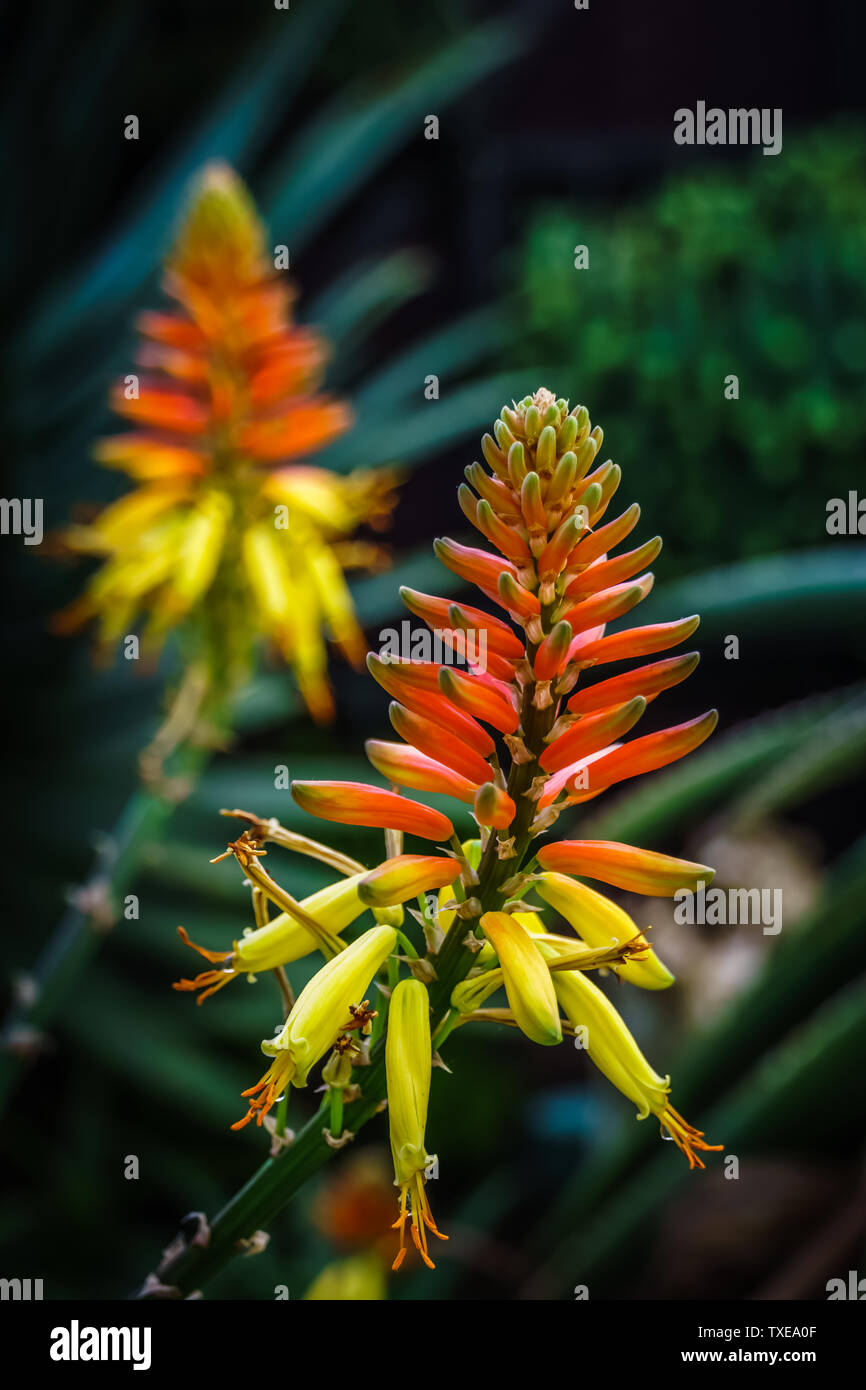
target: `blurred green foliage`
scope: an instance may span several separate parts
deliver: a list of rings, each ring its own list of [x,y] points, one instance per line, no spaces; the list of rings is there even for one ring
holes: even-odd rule
[[[388,160],[418,134],[432,95],[457,98],[518,50],[513,25],[501,20],[458,37],[437,6],[420,16],[415,62],[405,62],[405,14],[397,3],[376,27],[342,0],[298,0],[290,29],[270,14],[220,69],[195,29],[183,50],[144,56],[163,142],[147,149],[139,176],[129,174],[130,150],[106,131],[97,77],[109,75],[119,113],[129,79],[118,56],[138,52],[147,7],[114,8],[113,27],[29,24],[8,101],[40,82],[44,127],[64,131],[74,196],[59,199],[26,134],[13,146],[13,178],[28,194],[2,266],[13,313],[0,410],[16,478],[43,477],[51,523],[110,482],[85,463],[89,443],[104,426],[107,380],[127,363],[134,311],[157,301],[157,265],[188,175],[211,155],[232,159],[260,194],[274,234],[300,253],[301,317],[319,323],[335,345],[331,383],[357,405],[359,427],[330,453],[330,466],[438,460],[442,449],[489,424],[504,399],[541,384],[512,369],[516,361],[554,363],[565,393],[585,399],[626,471],[624,488],[667,539],[659,576],[690,575],[653,595],[654,618],[704,611],[701,669],[722,709],[722,730],[695,758],[589,807],[562,828],[683,852],[706,827],[811,826],[826,865],[808,918],[778,942],[728,1011],[695,1041],[679,1011],[683,990],[636,1003],[648,1055],[670,1062],[690,1116],[750,1159],[772,1150],[793,1163],[822,1142],[832,1156],[851,1152],[863,1130],[863,853],[848,806],[864,732],[862,620],[866,581],[862,546],[825,546],[824,500],[854,487],[866,434],[866,140],[859,130],[821,132],[786,143],[783,157],[679,176],[634,204],[589,206],[584,198],[523,209],[529,233],[510,297],[407,342],[379,330],[429,288],[437,268],[425,254],[382,243],[381,224],[355,256],[359,191],[386,200]],[[272,774],[284,762],[295,776],[366,778],[361,739],[387,732],[387,702],[373,684],[340,669],[338,727],[312,731],[281,672],[263,674],[243,699],[237,746],[215,759],[163,842],[149,845],[136,884],[142,915],[117,925],[57,1026],[1,1137],[9,1178],[0,1207],[4,1272],[45,1276],[47,1297],[124,1297],[153,1265],[187,1209],[214,1211],[247,1179],[263,1152],[262,1135],[227,1132],[280,1007],[272,981],[235,986],[200,1010],[168,985],[191,965],[173,930],[181,921],[202,944],[225,947],[249,922],[249,898],[231,864],[209,865],[227,836],[217,808],[239,805],[311,830]],[[681,1189],[701,1190],[672,1152],[568,1049],[528,1049],[517,1036],[484,1029],[455,1034],[450,1076],[437,1070],[429,1128],[443,1161],[435,1212],[452,1239],[437,1271],[389,1281],[392,1298],[512,1297],[521,1286],[568,1299],[572,1283],[590,1276],[598,1293],[620,1293]],[[111,823],[132,785],[136,754],[156,726],[162,673],[140,676],[123,663],[94,675],[81,648],[48,642],[32,611],[51,612],[71,583],[26,555],[9,600],[23,603],[13,632],[22,703],[7,764],[7,799],[31,837],[27,870],[10,872],[6,969],[25,970],[87,862],[89,839]],[[269,1300],[279,1282],[296,1298],[333,1254],[310,1220],[311,1194],[282,1213],[263,1256],[234,1262],[209,1293]],[[398,582],[445,594],[457,587],[425,549],[358,583],[359,612],[372,635],[396,615]],[[791,703],[765,654],[781,636],[822,697]],[[298,897],[326,881],[319,867],[275,855],[268,864]],[[462,529],[449,478],[437,473],[429,519]],[[333,841],[371,863],[382,847],[373,833],[340,828]],[[429,511],[419,475],[406,481],[406,514]],[[719,657],[724,633],[747,635],[741,663]],[[448,384],[432,409],[418,386],[432,369]],[[479,381],[475,375],[503,345],[508,370]],[[673,691],[664,709],[669,722],[695,712]],[[819,631],[830,676],[808,667]],[[588,244],[591,270],[573,270],[573,247]],[[299,1094],[292,1123],[302,1122],[318,1098]],[[126,1154],[141,1159],[140,1181],[124,1180]],[[727,374],[740,376],[740,400],[723,399]],[[305,252],[320,255],[319,279],[306,277]],[[52,260],[32,228],[53,228]],[[300,986],[312,960],[291,971]]]
[[[561,364],[563,391],[586,401],[649,514],[666,517],[666,574],[816,541],[824,537],[824,499],[845,495],[857,482],[853,464],[866,447],[866,131],[845,127],[789,139],[782,156],[670,176],[664,186],[626,207],[591,207],[582,196],[535,209],[529,217],[523,253],[515,272],[514,319],[543,360]],[[739,400],[725,399],[725,379],[733,373],[739,379]],[[574,269],[575,246],[589,247],[589,269]],[[816,507],[815,477],[819,474],[821,503]]]

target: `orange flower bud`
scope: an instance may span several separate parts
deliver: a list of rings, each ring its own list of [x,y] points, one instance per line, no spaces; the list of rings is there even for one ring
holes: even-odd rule
[[[441,667],[439,674],[439,686],[443,694],[463,711],[490,724],[502,733],[513,733],[519,725],[519,715],[513,700],[504,697],[496,689],[479,678],[447,667]]]
[[[373,767],[392,783],[417,790],[451,795],[463,802],[471,804],[474,800],[476,785],[449,767],[415,748],[405,744],[369,739],[365,744],[366,754]]]
[[[524,654],[523,644],[510,627],[498,617],[467,605],[456,605],[451,600],[421,593],[403,586],[399,592],[408,609],[432,628],[443,629],[449,623],[465,631],[485,632],[487,648],[518,661]]]
[[[541,644],[536,654],[534,664],[534,673],[537,680],[548,681],[560,673],[566,665],[573,634],[571,624],[565,620],[557,623]]]
[[[440,889],[453,883],[459,876],[459,866],[453,858],[417,855],[401,855],[385,861],[360,880],[358,887],[358,897],[370,907],[386,907],[398,905],[422,893]]]
[[[620,584],[596,594],[573,607],[567,609],[564,616],[577,634],[621,616],[628,612],[647,596],[655,580],[650,573],[638,581]]]
[[[697,614],[677,621],[657,624],[627,630],[599,638],[586,645],[576,655],[580,661],[592,664],[617,661],[631,657],[641,656],[667,649],[685,640],[697,629],[700,619]]]
[[[538,573],[542,582],[559,575],[564,568],[572,552],[584,529],[583,519],[578,513],[572,513],[561,524],[542,552],[538,560]]]
[[[465,546],[446,538],[434,540],[434,551],[445,566],[460,577],[488,592],[496,593],[499,578],[505,563],[506,571],[516,580],[517,572],[514,566],[485,550],[476,549]]]
[[[477,505],[475,523],[480,531],[510,560],[520,565],[530,562],[532,557],[529,547],[523,537],[496,514],[488,501],[482,499]]]
[[[408,710],[394,701],[389,708],[389,716],[393,727],[400,736],[429,756],[443,762],[457,773],[478,785],[487,780],[490,774],[489,765],[479,753],[454,735],[443,737],[442,727],[420,714]]]
[[[698,718],[653,734],[644,736],[607,753],[593,764],[590,783],[593,793],[625,779],[661,768],[696,750],[710,735],[718,723],[718,711],[712,710]],[[645,708],[645,700],[640,702]]]
[[[568,702],[569,711],[582,715],[599,710],[628,699],[637,694],[642,694],[649,704],[660,693],[686,679],[696,667],[700,659],[699,654],[696,652],[666,659],[622,674],[578,691]]]
[[[569,570],[576,570],[590,564],[618,544],[633,530],[641,515],[639,504],[633,503],[620,517],[595,531],[584,536],[570,556]]]
[[[556,772],[606,747],[631,729],[643,715],[647,702],[639,696],[630,701],[603,711],[599,714],[581,717],[576,725],[562,734],[543,751],[538,764],[547,772]]]
[[[315,816],[339,823],[401,830],[429,840],[448,841],[454,832],[450,819],[438,812],[393,792],[362,783],[334,781],[294,781],[291,787],[293,798],[302,809]]]
[[[496,749],[493,740],[477,721],[453,707],[440,692],[438,685],[438,668],[429,663],[385,662],[371,653],[367,659],[368,669],[383,689],[406,707],[446,729],[486,758]],[[431,670],[437,674],[431,684],[427,684]],[[427,667],[425,671],[419,673],[419,667]]]
[[[490,781],[477,789],[474,802],[474,814],[479,824],[505,830],[510,826],[516,814],[516,808],[513,800],[504,790]]]
[[[564,596],[575,601],[631,578],[657,557],[662,547],[661,536],[656,536],[641,546],[614,559],[595,562],[569,583]]]
[[[540,612],[540,603],[537,596],[521,585],[514,575],[507,571],[502,571],[498,577],[497,589],[501,601],[507,609],[523,618],[532,617]]]
[[[537,854],[538,863],[544,868],[575,876],[592,878],[632,892],[648,896],[672,896],[679,890],[694,890],[699,882],[709,882],[715,871],[707,866],[627,845],[606,841],[574,840],[556,842],[542,847]]]

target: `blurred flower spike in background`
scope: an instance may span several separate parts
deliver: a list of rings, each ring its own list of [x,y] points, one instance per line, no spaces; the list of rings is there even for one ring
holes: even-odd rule
[[[145,646],[157,651],[168,631],[182,627],[187,657],[204,667],[208,681],[231,691],[248,678],[255,645],[261,638],[273,644],[293,671],[300,691],[314,718],[327,719],[334,712],[327,671],[326,635],[356,664],[363,657],[364,645],[343,572],[347,566],[378,567],[385,559],[379,545],[352,537],[360,526],[383,527],[393,506],[394,475],[386,470],[364,470],[341,476],[303,462],[352,426],[348,406],[319,392],[327,348],[316,332],[291,323],[292,290],[278,271],[279,256],[266,254],[264,231],[246,187],[227,165],[213,162],[200,174],[165,271],[164,288],[179,306],[172,312],[147,312],[139,318],[141,375],[131,374],[113,390],[112,407],[135,428],[99,442],[96,455],[102,464],[128,473],[136,488],[105,508],[91,523],[71,525],[62,536],[64,549],[102,559],[83,596],[61,614],[57,624],[67,630],[96,618],[103,647],[116,643],[146,614]]]

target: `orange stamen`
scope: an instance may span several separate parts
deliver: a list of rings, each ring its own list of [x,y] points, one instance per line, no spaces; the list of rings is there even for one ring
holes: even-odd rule
[[[436,1268],[428,1251],[427,1229],[441,1240],[447,1240],[448,1236],[440,1232],[435,1224],[426,1194],[424,1174],[418,1171],[411,1181],[412,1192],[411,1213],[409,1207],[409,1193],[410,1183],[402,1184],[400,1195],[400,1213],[397,1220],[393,1224],[392,1229],[400,1229],[400,1246],[396,1257],[392,1265],[392,1270],[398,1270],[405,1259],[406,1251],[406,1224],[411,1215],[411,1233],[413,1242],[425,1265],[431,1269]]]
[[[668,1131],[677,1146],[687,1158],[691,1171],[696,1167],[704,1169],[705,1165],[694,1150],[707,1152],[722,1151],[725,1145],[709,1145],[704,1140],[704,1132],[698,1130],[691,1125],[668,1103],[660,1117],[661,1123]]]
[[[229,983],[236,975],[234,968],[226,968],[228,963],[233,959],[234,951],[213,951],[202,947],[190,939],[185,929],[179,926],[177,932],[184,944],[195,950],[205,959],[214,964],[222,964],[224,969],[204,971],[192,979],[183,978],[173,983],[172,988],[183,993],[200,989],[204,991],[196,1001],[198,1005]]]
[[[258,1126],[262,1124],[264,1117],[281,1097],[294,1072],[294,1060],[288,1052],[283,1052],[273,1060],[265,1075],[253,1086],[241,1093],[244,1098],[251,1097],[247,1114],[240,1120],[231,1125],[232,1131],[244,1128],[254,1117]]]

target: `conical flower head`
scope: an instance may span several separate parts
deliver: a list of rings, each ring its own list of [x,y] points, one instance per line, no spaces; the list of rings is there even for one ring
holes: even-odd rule
[[[588,1000],[603,1024],[602,1003],[580,982],[588,973],[606,968],[645,988],[664,988],[672,978],[625,912],[579,879],[587,878],[647,896],[670,896],[710,878],[711,869],[652,850],[607,841],[567,839],[538,844],[563,813],[623,780],[663,767],[696,750],[716,726],[715,711],[648,735],[629,737],[651,703],[693,672],[698,655],[667,657],[600,680],[596,668],[667,651],[692,635],[699,620],[694,616],[605,631],[628,614],[653,590],[649,566],[661,551],[658,536],[616,554],[641,517],[636,503],[607,519],[623,475],[614,461],[598,459],[604,435],[586,410],[542,388],[504,408],[457,492],[461,512],[480,536],[477,545],[442,537],[433,546],[445,566],[482,596],[476,605],[404,588],[400,595],[432,641],[368,654],[369,671],[391,699],[389,717],[400,742],[369,741],[368,757],[387,786],[333,781],[295,783],[292,793],[303,811],[340,823],[386,829],[391,859],[371,872],[359,895],[371,904],[397,902],[409,888],[439,891],[438,908],[421,905],[426,939],[465,969],[448,980],[451,1011],[436,1024],[440,1038],[475,1015],[518,1025],[535,1043],[550,1044],[561,1039],[560,1005],[566,997]],[[654,1109],[694,1163],[701,1139],[670,1107],[664,1079],[657,1077],[609,1020],[593,1051],[613,1080],[643,1108]],[[462,817],[470,806],[480,837],[461,846],[451,817],[413,798],[407,791],[454,798]],[[394,853],[404,834],[439,843],[439,851]],[[557,936],[546,907],[562,912],[581,939]],[[505,986],[509,1009],[480,1007],[499,986]]]
[[[264,231],[249,191],[231,167],[215,160],[206,167],[200,177],[181,224],[175,246],[167,258],[167,270],[190,284],[218,295],[230,284],[249,287],[266,277]]]
[[[181,624],[222,682],[244,678],[257,640],[270,640],[294,669],[303,697],[318,717],[331,712],[325,636],[330,636],[355,663],[362,659],[364,646],[343,573],[340,546],[362,522],[383,523],[392,504],[393,476],[383,472],[339,476],[303,463],[351,425],[348,407],[319,391],[327,349],[318,334],[291,323],[292,292],[265,253],[265,234],[248,191],[229,167],[214,163],[199,176],[166,266],[164,286],[177,308],[141,316],[139,366],[112,394],[113,409],[133,426],[131,431],[101,441],[96,455],[103,464],[126,471],[138,486],[86,526],[69,527],[62,538],[68,550],[100,556],[103,562],[84,596],[58,620],[62,628],[96,617],[103,645],[115,642],[143,613],[150,618],[146,638],[155,647],[169,629]],[[349,558],[358,563],[379,562],[377,547],[353,541]]]

